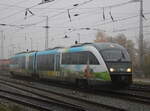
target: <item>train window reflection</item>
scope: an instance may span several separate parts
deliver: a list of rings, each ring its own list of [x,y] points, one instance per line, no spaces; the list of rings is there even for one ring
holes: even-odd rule
[[[101,51],[103,57],[105,61],[130,61],[130,58],[126,50],[119,50],[115,49],[111,50],[113,49],[107,49],[109,50],[105,50]]]

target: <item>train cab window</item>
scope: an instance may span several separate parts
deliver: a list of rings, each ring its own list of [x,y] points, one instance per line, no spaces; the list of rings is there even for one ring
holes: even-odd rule
[[[102,54],[105,61],[130,61],[130,58],[126,50],[115,49],[111,50],[113,49],[109,49],[101,51]]]
[[[89,53],[89,63],[92,64],[99,64],[99,63],[96,57],[91,53]]]

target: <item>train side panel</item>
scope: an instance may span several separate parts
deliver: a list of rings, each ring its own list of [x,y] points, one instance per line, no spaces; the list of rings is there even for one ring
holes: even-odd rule
[[[34,52],[30,53],[26,56],[28,56],[27,59],[28,57],[26,64],[27,62],[26,70],[27,68],[27,72],[31,77],[35,78],[38,78],[39,74],[38,76],[38,73],[36,73],[36,58],[37,52]]]
[[[60,65],[60,54],[58,50],[50,50],[48,51],[38,52],[36,58],[36,62],[35,66],[36,72],[39,76],[39,78],[50,79],[58,79],[58,75],[60,75],[57,73],[60,73],[59,67]]]
[[[16,55],[11,58],[11,62],[9,68],[10,66],[10,70],[11,74],[15,75],[24,76],[30,76],[27,69],[29,60],[28,61],[28,57],[27,54],[20,54]]]
[[[9,69],[10,59],[0,59],[0,70],[5,71],[9,71]]]
[[[44,79],[48,79],[62,81],[72,82],[74,83],[79,81],[77,80],[85,81],[88,83],[120,83],[129,83],[129,85],[132,81],[132,75],[131,62],[125,49],[119,45],[111,43],[93,43],[95,44],[77,46],[69,48],[65,48],[61,49],[61,48],[36,52],[20,54],[18,54],[11,58],[11,62],[10,66],[11,72],[12,73],[16,75],[28,76],[30,77]]]
[[[62,54],[62,56],[61,71],[60,76],[63,75],[63,78],[68,81],[72,81],[74,82],[78,79],[85,79],[91,82],[96,81],[106,82],[111,81],[110,75],[105,63],[102,58],[99,52],[92,46],[84,46],[86,47],[72,48],[67,50],[67,49],[64,50]]]
[[[36,64],[36,74],[37,72],[40,78],[59,80],[73,82],[75,82],[77,78],[78,79],[87,79],[90,81],[94,81],[92,80],[99,81],[111,81],[111,80],[108,69],[107,68],[99,52],[92,46],[87,46],[85,47],[71,48],[60,50],[56,50],[39,52],[37,53]]]

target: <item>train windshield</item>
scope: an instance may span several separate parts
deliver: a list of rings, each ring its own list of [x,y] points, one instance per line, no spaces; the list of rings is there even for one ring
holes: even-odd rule
[[[103,57],[105,61],[117,61],[115,62],[120,61],[130,61],[130,58],[127,51],[126,50],[116,49],[105,49],[107,50],[102,50],[101,52]]]

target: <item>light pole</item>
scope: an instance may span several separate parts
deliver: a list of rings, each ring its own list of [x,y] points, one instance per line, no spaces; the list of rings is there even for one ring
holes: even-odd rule
[[[140,7],[139,18],[140,21],[139,26],[139,58],[140,66],[142,69],[142,67],[144,63],[144,57],[143,44],[143,38],[144,40],[143,31],[143,0],[132,0],[132,2],[139,2],[140,3]]]
[[[139,31],[139,53],[140,63],[141,69],[144,63],[144,58],[143,54],[144,56],[143,47],[143,37],[144,39],[143,32],[143,0],[140,0],[140,18]]]
[[[5,32],[1,31],[1,59],[5,58],[4,57],[4,33]]]
[[[49,35],[49,29],[48,20],[48,16],[44,16],[46,17],[46,19],[45,32],[45,49],[48,49],[48,47],[49,41],[48,43],[49,39],[48,37]]]
[[[39,43],[37,41],[36,46],[38,52],[38,45]]]
[[[78,43],[80,43],[80,33],[77,33],[78,37]]]
[[[12,54],[13,52],[13,55],[15,55],[15,51],[16,47],[13,45],[12,49],[13,48]]]
[[[25,41],[25,46],[24,50],[27,51],[27,34],[25,32],[25,39],[24,37]]]
[[[31,42],[31,51],[33,50],[32,41],[33,43],[32,38],[30,38]]]

